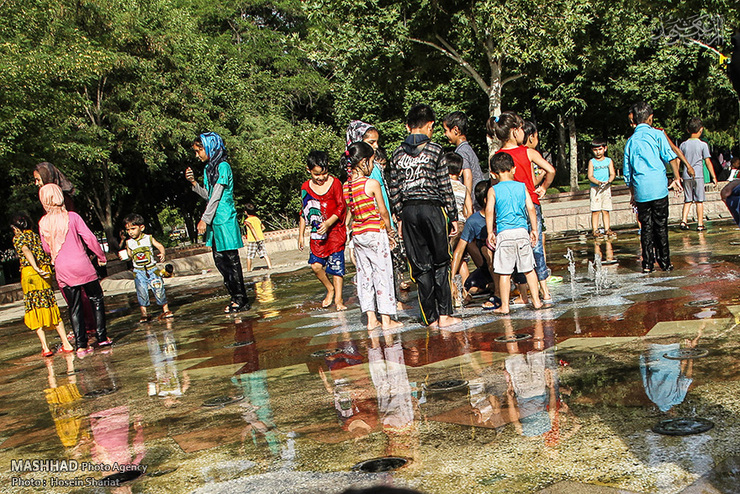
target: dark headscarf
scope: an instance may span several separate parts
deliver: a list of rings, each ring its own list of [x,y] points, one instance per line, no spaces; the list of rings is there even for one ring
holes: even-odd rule
[[[348,149],[351,144],[362,141],[366,133],[370,130],[377,130],[373,125],[359,120],[354,120],[350,122],[346,131],[346,138],[345,157],[344,164],[348,175],[350,174],[349,159],[349,153]]]
[[[40,175],[44,185],[51,184],[57,184],[62,190],[62,191],[71,196],[75,194],[75,190],[74,186],[66,176],[52,164],[48,162],[42,162],[36,165],[35,169]]]
[[[219,164],[229,158],[222,138],[217,134],[213,132],[208,132],[200,135],[204,150],[209,159],[206,169],[206,178],[211,189],[216,184],[219,178]]]

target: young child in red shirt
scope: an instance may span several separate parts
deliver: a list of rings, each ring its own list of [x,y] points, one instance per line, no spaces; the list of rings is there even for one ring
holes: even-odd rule
[[[344,252],[346,240],[346,231],[345,220],[346,206],[343,195],[342,185],[338,179],[330,175],[328,169],[328,154],[323,151],[311,151],[307,158],[307,169],[312,177],[301,186],[302,209],[299,224],[298,248],[302,251],[304,247],[304,234],[306,226],[310,226],[310,251],[309,264],[328,292],[322,302],[322,307],[326,308],[334,303],[337,310],[345,310],[342,293],[345,268]],[[332,276],[331,282],[328,276]]]

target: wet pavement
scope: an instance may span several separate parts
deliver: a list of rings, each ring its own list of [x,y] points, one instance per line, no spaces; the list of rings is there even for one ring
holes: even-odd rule
[[[461,311],[463,323],[440,331],[420,326],[414,298],[398,316],[405,326],[392,332],[366,331],[349,276],[345,283],[345,313],[320,308],[321,286],[307,269],[257,279],[251,288],[254,309],[237,317],[221,314],[228,298],[215,276],[192,284],[174,284],[167,290],[176,319],[141,325],[134,293],[106,297],[113,348],[80,359],[62,354],[42,360],[35,335],[17,321],[0,326],[0,464],[2,492],[172,492],[339,493],[348,487],[382,483],[414,488],[426,493],[583,492],[740,492],[740,374],[738,333],[740,318],[740,232],[733,225],[714,223],[706,233],[671,231],[672,273],[640,274],[638,237],[626,230],[613,243],[568,236],[547,241],[549,266],[564,282],[550,286],[555,302],[544,309],[519,308],[506,318],[483,312],[478,299]],[[681,436],[652,432],[660,421],[683,418],[710,421],[707,432]],[[575,277],[571,285],[567,249],[573,253]],[[383,457],[402,459],[362,465],[364,461]],[[604,263],[593,260],[597,249]]]

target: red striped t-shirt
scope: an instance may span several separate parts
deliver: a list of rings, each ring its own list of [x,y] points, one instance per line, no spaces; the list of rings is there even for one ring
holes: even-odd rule
[[[352,213],[353,217],[352,230],[354,235],[359,235],[368,232],[378,232],[385,227],[374,198],[366,194],[365,190],[365,186],[369,178],[365,176],[348,180],[344,186],[344,197],[348,207]]]

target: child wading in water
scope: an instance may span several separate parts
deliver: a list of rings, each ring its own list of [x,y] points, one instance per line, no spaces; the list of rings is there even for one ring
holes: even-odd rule
[[[31,222],[27,216],[20,214],[12,217],[11,226],[14,233],[13,244],[20,259],[21,271],[21,284],[24,295],[25,311],[24,322],[29,329],[36,331],[41,343],[44,357],[51,357],[53,352],[49,347],[46,339],[45,330],[54,327],[62,340],[62,352],[69,353],[74,352],[74,348],[70,344],[66,337],[64,325],[50,284],[51,274],[51,261],[48,255],[44,252],[39,235],[31,230]]]
[[[99,266],[106,265],[107,260],[96,238],[78,214],[67,211],[64,206],[64,196],[61,188],[55,184],[47,184],[39,189],[39,198],[47,214],[39,221],[39,230],[44,250],[50,254],[52,262],[56,268],[56,278],[67,300],[71,322],[75,336],[78,356],[83,357],[93,351],[88,345],[88,336],[83,324],[82,291],[86,293],[91,303],[94,312],[98,347],[110,346],[111,341],[107,336],[106,321],[103,290],[98,280],[98,275],[86,252],[85,246],[97,256]]]
[[[345,310],[342,293],[345,266],[344,251],[346,239],[345,212],[346,208],[340,181],[328,173],[328,155],[325,151],[310,151],[307,160],[307,169],[312,178],[302,185],[301,192],[302,209],[299,224],[298,248],[302,251],[304,247],[304,233],[306,225],[310,225],[310,256],[308,261],[317,277],[328,291],[322,302],[322,307],[329,307],[333,302],[338,310]],[[327,277],[332,275],[332,281]]]
[[[198,233],[205,235],[205,245],[211,247],[214,263],[224,280],[224,284],[231,296],[231,303],[225,307],[224,312],[229,313],[241,312],[250,308],[244,283],[239,251],[243,245],[233,197],[234,181],[231,167],[227,160],[228,154],[222,138],[217,133],[210,132],[199,135],[191,145],[197,159],[206,164],[204,171],[204,187],[197,184],[192,168],[186,168],[186,178],[191,184],[192,190],[202,198],[208,201],[206,209],[197,225]]]
[[[164,282],[156,269],[157,259],[154,254],[153,247],[159,251],[158,260],[163,263],[165,259],[165,247],[150,235],[144,233],[145,226],[143,217],[137,214],[130,214],[124,220],[125,227],[129,238],[126,243],[126,249],[133,264],[133,270],[135,278],[135,286],[138,302],[140,306],[141,316],[140,323],[149,322],[150,318],[147,312],[147,308],[150,304],[149,287],[154,294],[157,304],[161,306],[163,311],[161,318],[170,318],[174,317],[169,308],[165,292]]]
[[[539,199],[544,196],[555,175],[555,168],[537,151],[523,145],[525,138],[523,127],[524,121],[520,116],[512,112],[504,112],[498,117],[491,117],[486,125],[489,136],[496,136],[503,144],[498,153],[508,153],[512,158],[515,165],[515,171],[514,180],[524,183],[532,201],[536,212],[538,231],[538,238],[534,250],[535,270],[544,302],[552,302],[547,282],[550,272],[546,264],[543,242],[542,225],[542,214]],[[545,177],[539,186],[535,187],[533,165],[537,166],[545,172]],[[524,283],[522,277],[515,275],[515,283],[520,284]],[[521,302],[527,304],[526,291],[523,292]]]
[[[488,232],[488,241],[490,248],[494,250],[494,271],[500,278],[501,307],[492,311],[501,314],[508,314],[511,276],[515,269],[525,277],[531,293],[533,306],[538,309],[544,304],[540,301],[536,275],[534,271],[534,257],[532,248],[537,244],[538,232],[537,218],[534,205],[525,185],[515,180],[516,167],[511,156],[506,153],[497,153],[491,159],[490,170],[497,175],[500,182],[488,190],[486,213],[486,221]],[[527,231],[528,222],[530,227]]]
[[[396,300],[393,281],[393,268],[390,250],[395,243],[394,232],[390,224],[389,214],[384,202],[379,182],[368,177],[373,167],[373,149],[368,143],[357,142],[350,145],[348,149],[348,159],[351,175],[344,187],[344,196],[349,212],[352,217],[352,237],[354,242],[358,277],[357,289],[361,310],[367,314],[369,330],[376,328],[378,324],[376,309],[381,315],[382,329],[391,329],[403,325],[391,319],[396,313]]]

